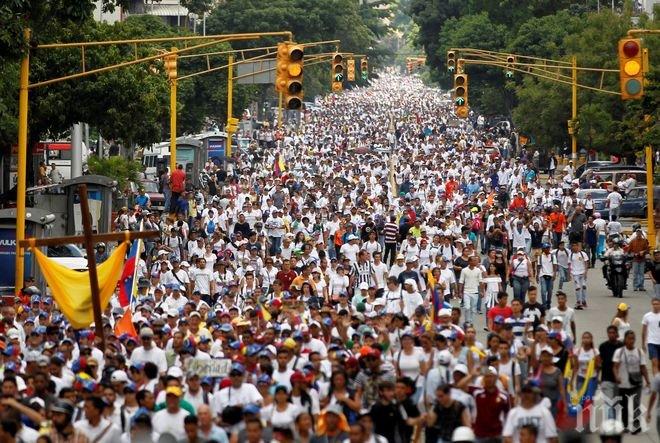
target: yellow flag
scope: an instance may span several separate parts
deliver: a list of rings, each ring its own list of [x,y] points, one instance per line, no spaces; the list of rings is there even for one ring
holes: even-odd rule
[[[32,249],[40,268],[52,292],[53,297],[64,315],[75,329],[88,328],[93,321],[92,298],[88,271],[82,272],[69,269],[53,261],[36,248]],[[105,309],[116,287],[121,274],[128,243],[123,241],[113,252],[105,262],[97,266],[98,281],[99,285],[101,310]]]

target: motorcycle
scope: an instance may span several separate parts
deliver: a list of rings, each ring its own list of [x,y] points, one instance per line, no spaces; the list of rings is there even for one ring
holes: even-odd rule
[[[610,257],[605,257],[602,259],[606,264],[607,268],[608,286],[611,290],[614,297],[618,298],[622,298],[624,289],[627,287],[627,280],[630,266],[629,261],[630,260],[629,256],[622,254],[618,254]]]

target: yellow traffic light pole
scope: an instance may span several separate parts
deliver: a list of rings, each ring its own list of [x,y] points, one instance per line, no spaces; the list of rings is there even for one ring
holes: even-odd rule
[[[227,123],[226,127],[227,137],[227,142],[225,154],[226,158],[230,159],[232,155],[232,135],[233,125],[230,124],[232,118],[233,110],[233,72],[234,56],[229,54],[228,61],[227,88]]]
[[[135,46],[137,55],[137,45],[145,43],[156,43],[178,41],[186,42],[191,41],[202,41],[202,43],[180,49],[176,53],[184,53],[230,41],[255,39],[267,36],[284,36],[290,40],[294,37],[290,31],[280,31],[276,32],[250,33],[201,36],[179,37],[170,37],[142,39],[46,44],[38,45],[36,49],[80,48],[82,59],[82,72],[33,83],[29,83],[30,63],[30,49],[26,50],[21,63],[19,86],[19,100],[17,162],[16,235],[15,288],[20,289],[24,283],[24,254],[20,242],[25,239],[26,196],[27,178],[27,151],[28,107],[29,90],[59,82],[88,76],[160,59],[166,56],[177,55],[172,51],[161,54],[140,58],[136,55],[135,59],[91,70],[85,70],[85,48],[90,47],[129,44]],[[30,41],[31,32],[30,28],[24,28],[24,41]],[[174,124],[172,135],[176,135],[176,117],[169,122]],[[171,154],[170,167],[176,161],[175,156]],[[170,97],[172,106],[172,95],[176,96],[176,87]]]
[[[170,174],[172,174],[176,168],[177,142],[176,144],[177,135],[177,76],[176,55],[170,55],[170,59],[172,64],[168,69],[168,71],[170,86]],[[177,47],[172,47],[170,52],[176,54],[177,50]]]

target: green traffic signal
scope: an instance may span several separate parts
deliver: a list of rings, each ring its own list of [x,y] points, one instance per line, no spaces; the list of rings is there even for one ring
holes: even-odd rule
[[[336,82],[342,82],[343,80],[343,74],[339,73],[335,74],[334,78]]]
[[[513,78],[513,72],[511,71],[507,71],[506,74],[505,74],[507,78]]]
[[[628,94],[632,95],[636,95],[640,93],[642,89],[642,85],[640,81],[636,79],[630,79],[626,81],[625,85],[625,89]]]
[[[465,103],[465,98],[463,97],[457,97],[455,100],[455,105],[458,106],[463,106]]]

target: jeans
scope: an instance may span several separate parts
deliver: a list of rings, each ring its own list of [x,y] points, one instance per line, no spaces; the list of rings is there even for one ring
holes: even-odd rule
[[[581,274],[577,275],[571,275],[575,283],[576,299],[577,303],[586,303],[586,274]]]
[[[595,265],[595,264],[597,257],[597,251],[596,253],[597,248],[597,244],[591,245],[585,244],[586,251],[588,255],[590,260],[589,262],[592,269]]]
[[[619,388],[619,394],[620,398],[619,403],[622,407],[622,421],[626,429],[632,432],[640,428],[640,414],[641,416],[640,405],[642,391],[641,387],[636,387],[634,388]]]
[[[563,282],[564,283],[568,281],[568,268],[563,268],[562,266],[558,266],[559,279],[558,288],[560,290],[562,290],[563,286]]]
[[[615,399],[618,394],[618,389],[617,385],[613,382],[606,381],[602,381],[600,385],[600,389],[602,394],[604,398],[603,406],[607,411],[607,417],[611,419],[616,418],[616,410],[614,409],[616,405]]]
[[[633,284],[633,288],[636,290],[638,289],[643,290],[644,286],[645,262],[632,261]]]
[[[554,278],[548,278],[545,276],[540,276],[539,282],[542,304],[547,308],[545,309],[550,309],[551,305],[552,294],[553,288]]]
[[[280,237],[270,236],[269,238],[271,243],[270,252],[270,256],[274,256],[280,253],[281,251],[281,247],[282,237]]]
[[[170,211],[171,199],[171,191],[167,190],[163,190],[165,191],[163,192],[165,201],[164,204],[164,212],[168,212]]]
[[[466,323],[473,324],[476,312],[477,303],[479,296],[475,293],[464,293],[463,298],[464,305],[463,308],[463,313]]]
[[[655,285],[654,283],[654,298],[660,298],[660,284],[656,283]]]
[[[526,296],[527,291],[530,286],[529,277],[519,277],[513,276],[512,279],[513,295],[514,299],[520,300],[524,304]]]

